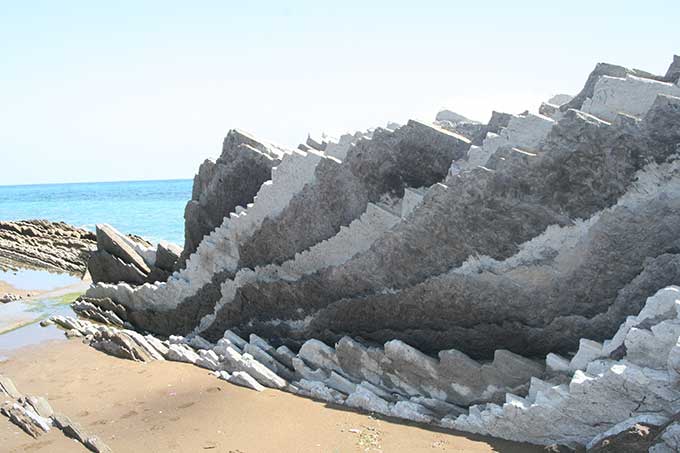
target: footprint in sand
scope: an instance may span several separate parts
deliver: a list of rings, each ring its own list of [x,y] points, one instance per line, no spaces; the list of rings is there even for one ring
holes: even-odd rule
[[[184,409],[192,406],[196,403],[192,402],[189,402],[178,406],[178,409]]]
[[[138,412],[132,410],[121,416],[121,419],[125,419],[138,415]]]

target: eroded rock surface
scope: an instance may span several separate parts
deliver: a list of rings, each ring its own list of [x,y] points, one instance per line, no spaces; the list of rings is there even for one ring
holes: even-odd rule
[[[147,341],[161,356],[202,366],[226,380],[253,388],[270,387],[382,414],[544,445],[567,444],[576,447],[620,438],[629,443],[654,421],[666,438],[650,447],[661,452],[675,441],[680,355],[676,344],[680,336],[676,285],[680,281],[680,93],[676,58],[665,76],[599,63],[578,95],[553,97],[537,113],[495,114],[485,126],[450,112],[441,114],[434,125],[415,121],[334,139],[311,137],[296,150],[282,152],[249,204],[219,207],[185,266],[162,284],[95,284],[78,307],[83,315],[104,321],[122,334],[90,333],[69,320],[76,332],[113,346],[100,348],[135,357],[135,349],[117,337],[136,339],[122,330],[116,318],[169,339]],[[207,164],[194,185],[198,193],[210,194],[214,168]],[[124,307],[124,317],[107,307]]]
[[[96,248],[95,237],[94,233],[60,222],[51,222],[44,220],[28,220],[26,221],[0,221],[0,268],[10,268],[25,267],[72,273],[82,275],[86,272],[90,252]]]

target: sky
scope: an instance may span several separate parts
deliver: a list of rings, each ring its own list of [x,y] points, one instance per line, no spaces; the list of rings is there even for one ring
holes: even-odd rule
[[[432,120],[439,109],[448,108],[476,120],[487,121],[493,109],[514,113],[533,110],[555,93],[577,94],[596,62],[604,61],[664,74],[674,54],[680,54],[680,1],[476,1],[279,1],[61,1],[0,1],[0,185],[70,182],[192,178],[203,159],[219,157],[223,138],[231,128],[239,128],[265,139],[295,148],[310,132],[336,135],[414,118]]]

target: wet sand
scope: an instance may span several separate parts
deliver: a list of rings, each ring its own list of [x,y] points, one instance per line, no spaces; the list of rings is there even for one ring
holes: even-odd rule
[[[40,294],[45,291],[33,290],[25,290],[16,288],[8,283],[4,282],[5,281],[0,280],[0,295],[7,294],[14,294],[18,295],[22,297],[36,296]]]
[[[88,274],[83,279],[67,286],[51,289],[40,290],[36,289],[23,289],[17,288],[6,282],[0,280],[0,295],[7,293],[20,295],[22,300],[0,304],[0,334],[7,333],[39,321],[50,314],[48,307],[41,307],[46,300],[52,300],[56,303],[68,303],[87,290],[91,282]],[[3,349],[3,337],[0,337],[0,349]]]
[[[115,358],[96,351],[77,340],[46,343],[15,351],[8,361],[0,363],[0,373],[9,376],[23,393],[46,396],[56,411],[64,413],[83,426],[88,433],[97,435],[116,452],[188,452],[213,451],[222,453],[315,452],[484,452],[541,452],[541,448],[378,418],[273,390],[258,393],[217,379],[206,370],[190,365],[173,362],[139,363]],[[30,438],[5,418],[0,416],[0,444],[6,452],[76,452],[87,451],[55,430],[37,440]]]
[[[35,300],[51,297],[60,297],[67,294],[76,293],[84,293],[92,282],[92,281],[88,273],[81,280],[69,285],[51,289],[24,289],[18,288],[0,279],[0,295],[5,293],[16,294],[24,298]]]

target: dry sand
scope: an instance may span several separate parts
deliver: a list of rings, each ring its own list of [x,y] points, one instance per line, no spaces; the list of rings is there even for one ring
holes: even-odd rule
[[[0,363],[0,373],[12,378],[22,393],[46,396],[54,408],[82,425],[89,434],[96,434],[116,452],[216,452],[225,453],[312,452],[316,453],[373,452],[540,452],[541,448],[377,418],[274,390],[259,393],[221,381],[198,367],[174,362],[137,363],[108,356],[85,345],[78,339],[48,343],[14,352],[9,361]],[[37,440],[32,439],[2,416],[0,420],[0,450],[7,452],[76,452],[87,451],[55,430]]]

